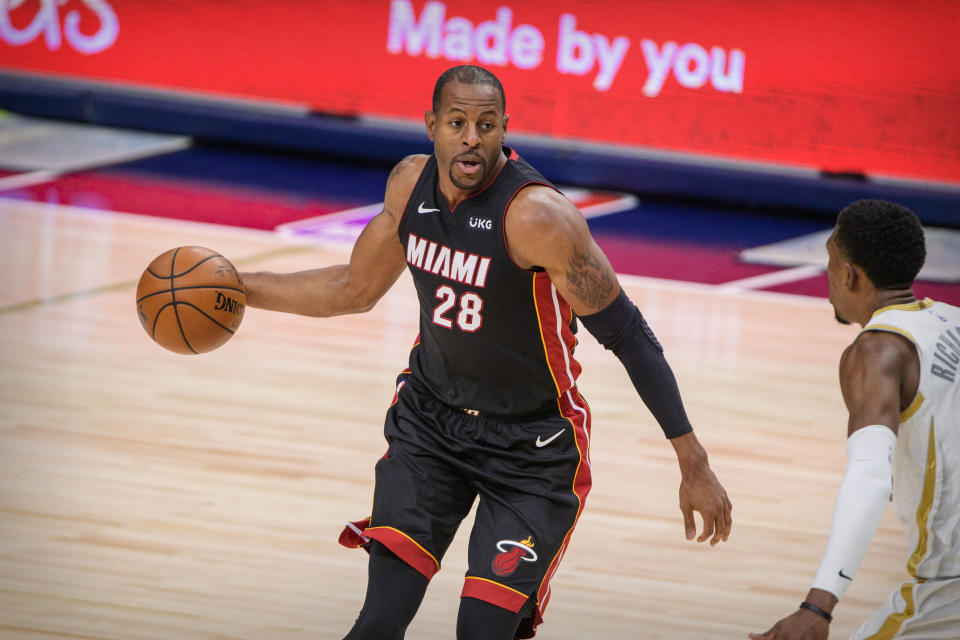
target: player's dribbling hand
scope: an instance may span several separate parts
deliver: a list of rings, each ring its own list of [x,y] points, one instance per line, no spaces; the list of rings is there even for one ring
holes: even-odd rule
[[[827,640],[829,633],[829,623],[823,618],[804,609],[800,609],[776,623],[772,628],[763,634],[752,633],[748,636],[750,640]]]

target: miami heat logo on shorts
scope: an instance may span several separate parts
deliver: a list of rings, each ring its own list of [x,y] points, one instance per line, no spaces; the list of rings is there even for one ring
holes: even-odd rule
[[[500,577],[508,576],[514,573],[521,561],[533,562],[537,560],[537,555],[533,548],[532,536],[522,541],[502,540],[497,543],[497,549],[502,552],[494,557],[491,563],[491,572]]]

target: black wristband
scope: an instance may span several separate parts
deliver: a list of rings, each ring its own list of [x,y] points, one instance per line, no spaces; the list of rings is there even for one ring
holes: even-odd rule
[[[826,619],[828,623],[832,622],[832,616],[830,613],[823,609],[806,601],[802,601],[799,606],[801,609],[805,609],[810,611]]]

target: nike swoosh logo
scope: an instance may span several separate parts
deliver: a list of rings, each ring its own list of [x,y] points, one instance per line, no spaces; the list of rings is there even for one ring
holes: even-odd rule
[[[852,577],[845,575],[842,569],[838,571],[839,575],[839,576],[845,579],[850,580],[852,581]]]
[[[441,210],[434,208],[425,208],[425,202],[421,202],[418,208],[418,213],[422,214],[435,212],[439,212]]]
[[[550,437],[545,440],[541,440],[539,434],[536,441],[536,445],[538,448],[543,447],[549,444],[558,437],[565,431],[561,430],[556,433]]]

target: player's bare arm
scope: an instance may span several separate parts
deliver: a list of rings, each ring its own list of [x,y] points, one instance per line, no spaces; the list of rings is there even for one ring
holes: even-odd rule
[[[287,274],[264,272],[241,274],[247,294],[247,304],[253,307],[317,317],[323,317],[369,311],[391,287],[405,268],[405,259],[402,246],[397,236],[398,226],[408,199],[427,156],[407,156],[395,166],[388,177],[383,211],[370,220],[361,233],[353,248],[349,263]]]
[[[592,237],[583,216],[569,200],[554,190],[544,186],[531,186],[521,190],[508,209],[506,221],[507,241],[511,254],[518,265],[524,268],[541,267],[546,270],[559,292],[579,316],[595,313],[610,304],[619,293],[620,285],[611,265]]]
[[[607,306],[610,301],[610,291],[619,291],[619,285],[613,272],[605,257],[597,252],[590,246],[583,248],[573,245],[570,251],[565,269],[565,281],[570,293],[590,307],[599,310]]]
[[[898,429],[900,413],[908,407],[916,395],[920,377],[919,362],[914,346],[904,337],[894,333],[878,331],[867,331],[860,334],[857,338],[843,353],[840,363],[840,384],[846,406],[849,412],[848,435],[866,426],[878,424],[887,426],[896,434]]]
[[[914,347],[905,337],[889,332],[867,331],[860,334],[841,356],[839,372],[841,390],[849,413],[848,424],[848,437],[868,427],[884,426],[897,434],[900,412],[907,408],[916,394],[919,381],[919,361]],[[801,608],[779,621],[764,634],[750,634],[751,640],[825,640],[829,633],[829,622],[823,615]],[[803,601],[831,615],[839,600],[838,596],[828,590],[812,587]],[[840,537],[844,533],[841,528],[830,535]]]
[[[567,198],[548,187],[532,186],[521,191],[511,204],[507,212],[506,231],[508,246],[515,261],[524,268],[541,267],[546,270],[558,291],[581,318],[602,311],[619,299],[621,287],[610,263],[593,238],[583,216]],[[687,539],[709,540],[712,546],[728,538],[732,524],[732,503],[709,465],[707,453],[691,431],[669,439],[677,454],[682,477],[679,498]],[[694,511],[699,511],[703,519],[703,531],[697,538]],[[673,378],[668,369],[665,374]]]

